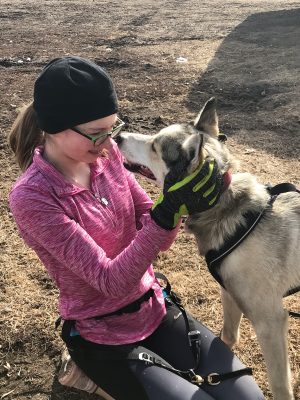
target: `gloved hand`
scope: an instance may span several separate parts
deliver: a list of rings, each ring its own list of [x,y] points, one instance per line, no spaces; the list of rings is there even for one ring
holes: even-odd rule
[[[178,181],[183,171],[180,167],[169,172],[165,179],[163,192],[155,204],[151,208],[150,213],[153,220],[160,226],[165,229],[170,230],[174,229],[177,225],[181,216],[184,215],[198,213],[208,210],[214,206],[218,201],[224,184],[222,176],[218,169],[216,161],[208,155],[194,172],[181,181]]]

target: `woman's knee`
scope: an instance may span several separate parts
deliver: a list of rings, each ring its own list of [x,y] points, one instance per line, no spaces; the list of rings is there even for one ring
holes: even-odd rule
[[[132,367],[140,381],[143,385],[149,399],[150,400],[214,400],[214,397],[204,391],[199,387],[189,382],[185,379],[170,371],[154,365],[146,367],[141,364],[132,363]]]

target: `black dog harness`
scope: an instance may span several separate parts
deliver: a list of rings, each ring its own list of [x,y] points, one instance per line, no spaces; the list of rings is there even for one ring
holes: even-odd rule
[[[236,232],[224,242],[223,246],[218,250],[210,250],[205,257],[210,272],[217,282],[225,289],[222,279],[219,274],[220,262],[226,257],[242,243],[255,228],[264,216],[271,210],[278,195],[288,192],[296,192],[300,194],[300,191],[293,184],[287,183],[283,183],[275,186],[274,187],[269,184],[266,185],[266,190],[270,193],[270,198],[265,208],[260,212],[255,212],[249,211],[243,215],[245,222],[245,226],[241,225],[238,226]],[[285,297],[300,291],[300,285],[288,291],[284,296]]]

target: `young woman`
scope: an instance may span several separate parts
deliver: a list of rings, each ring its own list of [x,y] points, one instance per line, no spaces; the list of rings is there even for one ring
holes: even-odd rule
[[[45,68],[35,83],[33,103],[20,114],[13,126],[9,137],[10,145],[23,172],[10,193],[10,207],[24,241],[36,252],[60,290],[60,313],[64,321],[63,336],[78,372],[82,370],[94,383],[93,390],[98,386],[97,392],[108,399],[125,400],[154,400],[265,399],[251,376],[238,372],[216,385],[220,379],[206,378],[202,384],[200,376],[226,373],[243,369],[243,365],[222,341],[200,323],[185,313],[174,295],[164,292],[153,272],[152,263],[158,253],[169,248],[177,233],[180,206],[184,203],[188,211],[199,200],[199,194],[182,185],[183,190],[173,190],[170,195],[166,190],[178,181],[179,176],[168,176],[163,198],[153,207],[153,203],[134,178],[123,166],[123,159],[110,136],[121,128],[122,121],[117,118],[118,104],[113,84],[107,72],[92,62],[79,57],[63,57],[52,60]],[[217,201],[223,182],[215,165],[213,171],[202,170],[212,191],[210,197],[201,199],[201,207],[210,207],[209,201]],[[203,179],[203,174],[193,178],[195,185]]]

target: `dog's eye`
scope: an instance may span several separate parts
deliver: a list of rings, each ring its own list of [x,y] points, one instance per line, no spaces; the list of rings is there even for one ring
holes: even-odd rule
[[[156,154],[156,150],[154,146],[154,144],[153,142],[151,147],[154,153],[155,152]]]

